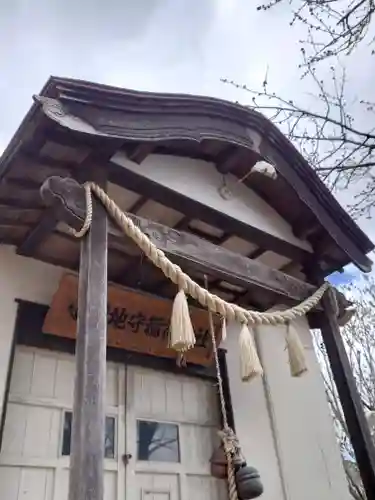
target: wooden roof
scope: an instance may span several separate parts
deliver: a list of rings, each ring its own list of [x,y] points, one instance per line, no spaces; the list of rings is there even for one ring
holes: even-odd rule
[[[351,262],[364,271],[371,270],[371,262],[365,255],[375,247],[342,208],[298,152],[276,127],[262,115],[248,108],[216,99],[205,97],[137,92],[84,82],[52,77],[45,85],[0,160],[0,243],[17,245],[18,252],[71,268],[78,267],[79,247],[43,206],[39,191],[42,182],[51,175],[59,175],[83,180],[92,163],[101,164],[108,172],[111,193],[121,204],[123,209],[171,227],[190,232],[219,245],[293,274],[314,260],[320,263],[327,274]],[[252,176],[244,181],[291,225],[296,236],[307,240],[313,247],[314,255],[296,246],[264,233],[258,229],[246,227],[238,221],[209,209],[201,207],[185,196],[155,186],[111,161],[111,157],[119,151],[135,162],[140,163],[150,154],[176,155],[207,160],[214,163],[219,171],[242,178],[258,160],[265,159],[273,164],[279,173],[276,181],[260,176]],[[139,254],[133,247],[125,245],[121,248],[111,247],[109,276],[115,281],[123,281],[128,285],[136,285],[146,275],[151,291],[167,290],[168,286],[160,273],[143,262]],[[262,301],[244,289],[234,287],[216,280],[210,286],[228,300],[246,299],[244,303],[255,304]]]

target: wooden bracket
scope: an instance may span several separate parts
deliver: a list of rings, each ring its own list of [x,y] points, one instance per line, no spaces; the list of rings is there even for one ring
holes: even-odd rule
[[[86,208],[85,192],[83,186],[71,178],[64,178],[52,176],[43,183],[40,190],[41,196],[46,206],[52,207],[59,220],[64,222],[71,227],[77,230],[81,228],[85,218]]]

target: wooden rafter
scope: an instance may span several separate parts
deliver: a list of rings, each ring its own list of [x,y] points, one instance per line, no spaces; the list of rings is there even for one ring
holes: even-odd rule
[[[140,196],[138,200],[129,208],[129,212],[134,213],[136,214],[145,204],[147,201],[146,197]]]
[[[155,150],[155,144],[149,143],[137,143],[126,147],[126,152],[128,159],[140,165],[146,158],[149,155]]]
[[[246,150],[241,149],[235,146],[228,146],[223,152],[219,154],[216,164],[217,170],[224,175],[228,173],[233,170],[237,163],[246,156]],[[249,164],[249,169],[251,166]]]
[[[268,158],[276,167],[280,175],[274,186],[280,193],[280,197],[291,197],[301,213],[290,221],[299,225],[311,215],[318,223],[317,242],[326,229],[331,237],[328,253],[332,253],[332,260],[329,264],[323,255],[315,255],[323,263],[326,273],[352,261],[365,271],[371,269],[371,262],[365,255],[374,248],[372,244],[337,203],[303,158],[277,128],[265,117],[248,108],[206,97],[138,92],[69,79],[51,78],[42,91],[40,96],[35,96],[35,103],[2,156],[0,164],[0,178],[11,172],[14,163],[27,148],[31,148],[31,153],[39,154],[46,138],[53,142],[64,143],[72,149],[82,146],[95,148],[98,143],[120,141],[129,146],[152,143],[156,145],[159,152],[169,154],[178,152],[183,156],[205,159],[214,163],[226,171],[232,168],[232,158],[237,156],[237,150],[244,150],[244,157],[234,161],[234,175],[241,175],[256,155]],[[258,235],[253,234],[250,239],[258,245],[274,251],[275,249],[254,240]],[[282,188],[285,183],[289,185],[288,193],[284,195]],[[281,203],[273,208],[281,210]],[[283,247],[288,253],[293,249]],[[289,255],[294,261],[298,258]]]
[[[248,254],[248,258],[252,259],[256,259],[263,255],[266,251],[266,250],[262,248],[258,248]]]
[[[311,252],[303,249],[281,239],[267,233],[254,226],[249,225],[196,201],[191,199],[187,196],[177,192],[160,184],[154,182],[136,173],[118,165],[111,163],[108,167],[111,171],[110,177],[111,181],[127,189],[138,193],[170,207],[185,214],[187,218],[201,220],[215,227],[219,227],[225,232],[236,235],[253,244],[300,262],[308,262],[311,258]]]
[[[39,221],[29,232],[26,237],[18,247],[16,252],[20,255],[27,256],[31,256],[35,250],[41,243],[44,239],[55,227],[58,221],[56,217],[53,209],[47,209],[43,214]]]
[[[37,247],[38,248],[56,226],[57,220],[53,210],[48,210],[43,215],[35,227],[32,228],[26,237],[17,248],[17,253],[26,256],[31,256]],[[109,160],[116,148],[112,146],[108,146],[100,150],[94,149],[86,159],[79,166],[80,168],[75,171],[75,176],[79,179],[83,176],[87,176],[87,171],[91,169],[96,163],[96,161],[100,160],[104,162]],[[72,171],[68,168],[65,170],[70,173]],[[50,162],[47,158],[46,163]],[[27,182],[33,182],[32,180]]]

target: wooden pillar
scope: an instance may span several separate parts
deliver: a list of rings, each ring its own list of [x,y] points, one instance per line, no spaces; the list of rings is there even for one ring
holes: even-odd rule
[[[357,389],[356,384],[345,349],[337,319],[332,290],[330,290],[323,295],[322,303],[324,310],[321,316],[320,327],[335,382],[342,406],[352,445],[354,450],[360,473],[368,499],[375,499],[375,449],[371,437],[360,396]]]
[[[77,338],[76,345],[76,372],[72,432],[69,500],[104,500],[104,448],[105,426],[105,384],[106,370],[107,316],[107,217],[104,209],[97,200],[93,199],[93,217],[91,227],[87,235],[82,239],[81,246],[79,281]]]

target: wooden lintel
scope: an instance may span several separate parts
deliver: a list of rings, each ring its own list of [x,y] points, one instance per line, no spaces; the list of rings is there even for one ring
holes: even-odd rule
[[[248,288],[253,287],[270,291],[279,296],[283,296],[295,301],[300,301],[312,294],[316,287],[287,275],[279,271],[218,246],[214,245],[191,234],[181,232],[131,214],[128,214],[132,219],[157,247],[162,250],[177,264],[209,274],[228,282]],[[83,187],[71,178],[50,177],[43,185],[41,189],[41,194],[47,206],[53,206],[58,218],[77,229],[81,228],[85,214],[85,195]],[[109,228],[111,237],[124,238],[123,234],[111,224]]]

